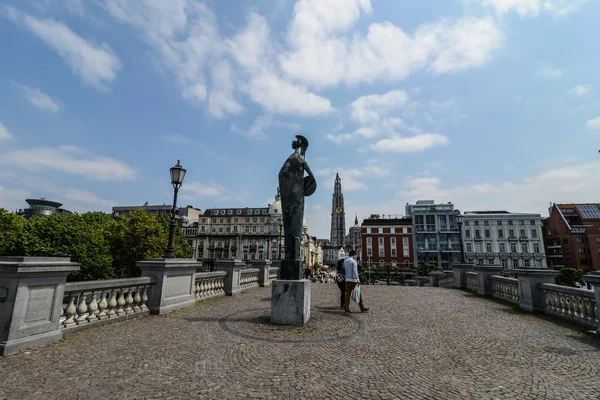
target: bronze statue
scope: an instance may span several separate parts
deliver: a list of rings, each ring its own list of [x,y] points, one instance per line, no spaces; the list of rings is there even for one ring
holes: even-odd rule
[[[292,146],[295,152],[287,158],[278,175],[283,217],[285,257],[281,264],[280,279],[285,280],[299,280],[303,278],[303,269],[300,257],[304,210],[304,196],[310,196],[315,192],[317,185],[314,175],[304,157],[309,144],[307,139],[300,135],[296,135],[297,140],[293,141]],[[308,176],[304,176],[305,170]]]

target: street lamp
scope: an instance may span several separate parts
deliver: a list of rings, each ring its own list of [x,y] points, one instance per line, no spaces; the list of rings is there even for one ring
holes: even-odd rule
[[[457,215],[456,218],[457,223],[459,232],[459,241],[461,253],[461,264],[465,264],[464,251],[462,240],[462,226],[464,218],[464,216],[462,215]]]
[[[174,188],[174,193],[173,206],[172,210],[170,227],[168,244],[166,252],[164,258],[175,258],[174,245],[174,240],[176,224],[176,220],[175,218],[177,198],[178,191],[182,185],[186,172],[186,170],[180,164],[180,160],[178,160],[177,164],[170,169],[171,182]]]
[[[418,249],[419,255],[419,260],[416,272],[417,274],[418,277],[419,275],[419,266],[422,264],[424,264],[424,249],[425,248],[421,247]]]

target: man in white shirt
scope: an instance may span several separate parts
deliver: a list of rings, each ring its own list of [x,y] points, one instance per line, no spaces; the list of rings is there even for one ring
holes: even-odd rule
[[[349,258],[345,260],[344,264],[345,276],[345,283],[346,287],[345,296],[345,312],[350,312],[350,307],[349,309],[351,295],[353,290],[360,284],[356,259],[356,251],[352,250],[349,254]],[[367,312],[370,308],[365,307],[363,303],[362,292],[361,290],[360,297],[359,306],[362,312]]]

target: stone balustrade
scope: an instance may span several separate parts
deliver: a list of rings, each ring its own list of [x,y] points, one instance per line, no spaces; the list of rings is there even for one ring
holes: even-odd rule
[[[143,315],[149,312],[147,305],[149,291],[156,282],[156,278],[148,277],[107,280],[66,283],[61,311],[60,328],[66,330],[77,328],[107,320],[126,319]]]
[[[194,279],[194,295],[197,300],[201,300],[221,295],[225,295],[225,280],[227,273],[223,271],[196,273]]]
[[[466,283],[466,289],[468,290],[477,292],[478,284],[477,272],[467,271],[466,273],[465,271]]]
[[[489,277],[492,283],[492,297],[501,300],[516,304],[519,304],[519,300],[518,279],[505,277],[497,275],[493,275]]]
[[[438,283],[439,287],[454,287],[454,274],[445,274],[438,279]]]
[[[278,279],[279,275],[279,268],[277,267],[272,267],[269,269],[269,273],[268,276],[269,280],[274,280]]]
[[[244,289],[256,286],[259,286],[259,274],[260,270],[257,268],[249,268],[241,271],[240,281],[240,285],[241,289]]]
[[[597,306],[594,291],[545,283],[539,285],[543,295],[544,306],[543,311],[547,314],[576,323],[590,329],[594,329],[600,325],[600,322],[597,317]]]

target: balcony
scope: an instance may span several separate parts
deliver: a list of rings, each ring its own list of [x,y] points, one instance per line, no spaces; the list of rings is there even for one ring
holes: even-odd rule
[[[548,249],[559,249],[563,246],[559,245],[550,245],[552,246],[547,246]]]
[[[515,241],[519,239],[515,236],[509,236],[508,239],[510,241]]]
[[[440,251],[447,252],[460,252],[461,250],[460,245],[456,244],[448,245],[450,244],[441,244],[440,247]]]
[[[482,241],[483,239],[483,237],[479,236],[474,237],[474,240],[477,241]]]
[[[525,241],[529,240],[528,236],[520,236],[519,239],[521,241]]]
[[[572,228],[571,231],[571,233],[586,233],[586,228]]]
[[[547,256],[550,258],[561,258],[564,256],[561,254],[551,254]]]
[[[458,226],[456,225],[441,225],[440,228],[440,232],[445,232],[443,233],[452,232],[459,232]]]

